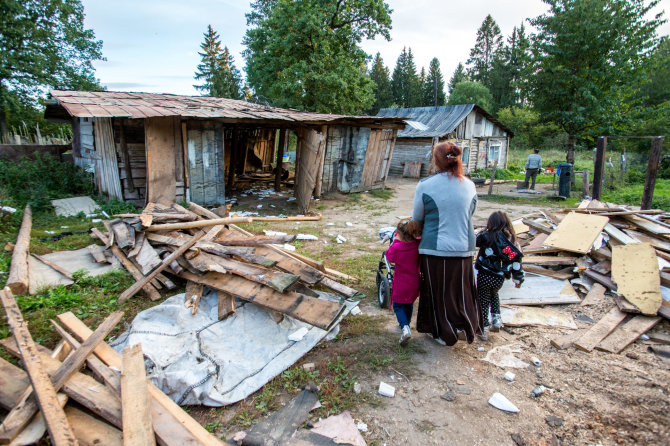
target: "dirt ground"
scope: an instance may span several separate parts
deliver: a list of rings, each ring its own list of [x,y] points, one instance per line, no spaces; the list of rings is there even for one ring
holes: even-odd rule
[[[550,344],[551,338],[569,331],[530,327],[526,328],[506,328],[499,333],[491,333],[488,342],[460,343],[453,347],[444,347],[416,332],[411,341],[416,350],[409,365],[403,368],[393,364],[369,369],[357,377],[364,392],[375,393],[381,380],[397,387],[395,398],[381,398],[381,404],[360,404],[351,411],[354,418],[367,424],[368,430],[364,435],[369,444],[390,445],[462,444],[469,445],[558,445],[670,444],[670,366],[648,350],[649,342],[639,340],[618,355],[597,351],[589,353],[573,349],[559,351]],[[302,223],[306,230],[319,228],[327,242],[305,242],[304,252],[317,252],[328,266],[361,255],[380,255],[384,249],[377,237],[378,228],[396,225],[398,218],[410,215],[416,180],[390,178],[386,185],[394,190],[393,198],[351,205],[347,197],[333,196],[313,203],[312,208],[324,216],[317,225]],[[481,360],[492,347],[511,345],[519,347],[518,358],[528,362],[533,355],[542,361],[541,366],[522,369],[503,369]],[[580,328],[589,326],[613,306],[613,302],[606,301],[596,306],[582,307],[575,305],[554,307],[572,314]],[[539,209],[533,206],[480,200],[475,216],[475,220],[485,220],[493,210],[502,209],[515,218]],[[364,314],[384,316],[383,328],[391,339],[400,337],[394,314],[377,306],[373,295],[363,300],[361,306]],[[488,400],[494,392],[501,392],[521,410],[519,414],[508,414],[489,406]],[[306,356],[305,361],[320,361],[336,353],[327,345]],[[449,389],[448,384],[464,386],[465,392],[456,394],[455,400],[448,401],[440,397]],[[338,233],[348,240],[329,256],[329,247]],[[367,344],[364,336],[347,346],[352,355]],[[540,383],[549,390],[537,398],[531,397],[531,391]],[[654,330],[667,333],[670,326],[664,319]],[[374,293],[375,283],[360,283],[359,288]],[[502,378],[507,370],[517,374],[512,384]],[[561,418],[551,426],[546,419],[551,416]],[[240,206],[249,209],[252,203],[248,201]],[[497,187],[509,190],[513,187],[508,184]]]

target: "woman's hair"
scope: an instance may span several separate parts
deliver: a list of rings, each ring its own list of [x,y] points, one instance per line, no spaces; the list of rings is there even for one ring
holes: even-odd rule
[[[503,211],[494,211],[489,217],[487,223],[487,231],[490,233],[502,231],[505,236],[515,245],[517,245],[517,239],[516,234],[511,221],[508,215]]]
[[[448,142],[443,142],[435,145],[433,149],[433,162],[438,173],[446,172],[460,179],[464,177],[464,173],[463,164],[461,159],[462,149],[454,143]]]
[[[422,224],[416,220],[410,219],[403,219],[398,223],[396,231],[400,236],[402,240],[408,241],[416,239],[420,237],[422,232]]]

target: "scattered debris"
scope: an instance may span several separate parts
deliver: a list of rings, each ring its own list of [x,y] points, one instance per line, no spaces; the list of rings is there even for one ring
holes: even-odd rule
[[[535,387],[531,393],[532,398],[536,398],[543,394],[546,390],[546,387],[542,385],[538,385],[540,386]]]
[[[541,367],[542,363],[540,359],[534,356],[531,356],[530,359],[531,363],[535,366],[537,367]]]
[[[450,390],[448,390],[448,391],[441,395],[441,398],[447,401],[451,402],[456,400],[456,395],[454,391]]]
[[[519,359],[513,354],[521,352],[519,348],[514,348],[511,346],[499,346],[492,348],[482,360],[493,364],[499,367],[504,368],[510,367],[511,368],[527,368],[530,364]]]
[[[545,418],[546,423],[550,426],[553,427],[558,427],[562,426],[563,422],[562,418],[556,416],[550,415]]]
[[[382,381],[379,386],[378,391],[380,395],[388,397],[393,398],[395,394],[395,388],[392,386]]]
[[[501,393],[495,392],[488,401],[490,405],[500,410],[512,413],[518,413],[520,410],[510,401],[503,395]]]
[[[361,314],[362,312],[359,306],[355,306],[351,311],[351,315],[355,316]]]
[[[63,199],[53,200],[51,202],[55,210],[56,215],[66,217],[78,216],[81,213],[88,215],[93,214],[100,211],[100,207],[91,197],[85,196],[75,197]]]
[[[537,326],[576,329],[578,328],[571,315],[559,310],[548,308],[524,307],[513,307],[503,306],[501,309],[501,316],[504,325],[512,327],[527,326]]]
[[[347,239],[341,235],[339,233],[336,238],[336,242],[339,244],[341,244],[347,241]]]
[[[301,341],[308,332],[309,330],[305,327],[303,327],[298,330],[292,333],[288,336],[288,340],[291,341],[296,342]]]
[[[328,417],[315,423],[311,432],[333,439],[337,444],[345,444],[353,446],[366,446],[366,443],[351,415],[348,410],[338,415]]]
[[[514,381],[516,376],[513,372],[509,371],[505,373],[504,378],[505,379],[508,381],[512,382]]]

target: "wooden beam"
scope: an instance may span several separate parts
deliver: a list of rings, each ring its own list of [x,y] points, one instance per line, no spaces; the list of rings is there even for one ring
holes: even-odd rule
[[[37,399],[37,403],[41,410],[48,428],[50,439],[55,446],[78,444],[57,397],[56,392],[42,364],[39,353],[28,330],[27,325],[8,286],[0,294],[0,298],[7,314],[7,319],[13,333]],[[5,422],[0,428],[0,441],[8,443],[20,433],[4,429]]]
[[[523,223],[533,229],[534,229],[539,232],[547,234],[551,234],[553,231],[553,229],[537,222],[529,218],[525,218],[521,220]]]
[[[192,312],[192,316],[196,314],[203,292],[204,286],[201,284],[190,281],[187,281],[185,291],[185,308],[191,308]]]
[[[215,242],[225,246],[251,246],[273,244],[277,244],[290,243],[296,240],[296,235],[285,234],[287,235],[264,236],[259,235],[255,236],[240,238],[226,238],[216,239]]]
[[[128,184],[128,190],[135,192],[135,187],[132,174],[132,167],[129,153],[125,135],[125,118],[119,118],[119,134],[121,154],[122,154],[124,164],[124,168],[126,175],[126,180]]]
[[[200,239],[205,236],[205,232],[201,232],[194,236],[193,236],[191,240],[178,248],[163,260],[159,266],[146,276],[145,276],[122,293],[118,299],[119,304],[123,303],[131,297],[135,295],[138,291],[148,284],[153,278],[171,264],[172,261],[175,260],[183,254],[195,244]]]
[[[123,312],[116,312],[108,316],[89,339],[65,359],[62,364],[54,374],[50,378],[54,389],[58,391],[73,374],[78,371],[92,352],[97,344],[103,340],[120,320],[123,316]],[[7,416],[0,427],[0,442],[4,439],[11,439],[20,433],[21,429],[29,423],[31,418],[38,412],[40,406],[33,395],[32,389],[28,389],[22,398],[22,402],[15,407]]]
[[[545,265],[575,265],[577,261],[577,257],[549,256],[530,255],[528,256],[524,256],[523,259],[524,264]]]
[[[78,441],[81,446],[123,446],[123,435],[120,430],[72,406],[65,407],[65,413]]]
[[[288,142],[288,131],[285,129],[280,129],[279,140],[277,155],[277,162],[274,183],[275,192],[279,192],[281,187],[281,179],[283,172],[282,160],[284,152]]]
[[[233,223],[244,223],[253,221],[250,217],[236,217],[230,218],[221,218],[178,223],[173,223],[153,225],[144,230],[149,232],[158,231],[168,231],[188,229],[197,229],[210,226],[225,225]]]
[[[107,259],[104,254],[104,250],[103,250],[102,246],[96,244],[92,244],[88,246],[87,247],[87,248],[93,258],[95,259],[96,263],[107,263]]]
[[[30,239],[32,224],[32,214],[30,206],[26,205],[21,225],[15,245],[12,254],[12,258],[8,278],[6,284],[14,294],[21,295],[28,293],[29,283],[29,279],[28,258]]]
[[[617,307],[613,307],[606,315],[584,333],[579,339],[574,342],[574,346],[584,351],[590,352],[610,333],[626,318],[626,314],[620,311]]]
[[[596,157],[594,163],[594,174],[592,192],[592,199],[601,200],[602,188],[602,181],[604,170],[606,147],[607,149],[607,137],[602,136],[597,139]]]
[[[235,298],[230,294],[220,290],[217,291],[218,299],[218,320],[221,320],[231,315],[236,311],[235,304]]]
[[[135,344],[124,349],[122,359],[121,390],[123,413],[123,434],[124,446],[155,446],[155,436],[152,426],[150,404],[150,399],[147,387],[147,380],[141,344]]]
[[[612,353],[619,353],[636,340],[643,334],[659,322],[661,318],[656,316],[651,317],[639,315],[634,317],[621,326],[596,346],[596,349]]]
[[[641,205],[641,210],[646,210],[651,208],[656,178],[658,169],[660,162],[660,158],[664,136],[658,136],[652,140],[651,150],[648,161],[647,172]]]
[[[489,185],[489,187],[487,195],[492,195],[495,176],[497,168],[498,161],[497,158],[494,162],[492,169],[491,177]]]
[[[139,216],[141,224],[144,228],[151,226],[154,218],[153,212],[155,208],[155,203],[151,202],[147,204],[147,205]]]
[[[222,446],[221,442],[209,433],[196,421],[159,389],[148,380],[148,388],[152,401],[152,422],[154,430],[159,440],[163,445],[172,446],[181,446],[187,444],[197,444],[207,446]],[[90,336],[92,332],[87,326],[72,313],[68,312],[57,316],[59,321],[67,328],[81,341]],[[111,367],[122,369],[122,360],[120,355],[106,343],[102,343],[96,348],[95,353],[104,363]]]

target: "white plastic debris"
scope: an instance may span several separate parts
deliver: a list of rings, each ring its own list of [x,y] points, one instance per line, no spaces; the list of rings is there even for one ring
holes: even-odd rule
[[[53,231],[45,230],[44,232],[48,234],[55,234],[55,231]]]
[[[643,333],[640,337],[641,340],[645,340],[646,341],[650,340],[650,337],[648,335],[644,334]]]
[[[289,197],[287,200],[287,202],[290,202],[296,200],[296,198],[294,197]]]
[[[535,398],[539,397],[541,395],[546,391],[546,387],[542,385],[539,385],[531,392],[531,396]]]
[[[288,339],[291,341],[297,342],[303,339],[303,338],[308,332],[308,331],[307,327],[302,327],[288,336]]]
[[[4,212],[9,213],[15,213],[17,210],[15,208],[8,206],[2,206],[0,209],[1,210]]]
[[[479,347],[477,350],[480,352],[484,352],[485,350],[485,348],[483,347]]]
[[[359,382],[355,382],[353,388],[353,389],[356,394],[360,394],[362,390],[361,386]]]
[[[356,424],[357,429],[362,432],[366,432],[368,431],[368,427],[366,423],[360,422]]]
[[[327,226],[333,226],[336,224],[332,223],[327,223]]]
[[[67,229],[70,227],[68,226],[61,226],[61,229]]]
[[[515,378],[516,375],[513,372],[509,371],[504,374],[504,378],[508,381],[513,382]]]
[[[291,251],[292,252],[296,250],[295,246],[287,243],[283,245],[282,248],[283,249],[287,251]]]
[[[531,363],[537,367],[539,367],[543,364],[542,363],[538,357],[532,356],[530,359]]]
[[[271,237],[277,236],[281,236],[288,235],[284,232],[268,230],[265,230],[263,231],[265,235]]]
[[[361,314],[362,312],[359,307],[360,306],[357,306],[351,309],[350,314],[355,316]]]
[[[510,401],[503,395],[497,392],[496,391],[488,401],[489,404],[498,409],[504,411],[514,413],[518,413],[520,410]]]
[[[87,218],[93,218],[98,216],[98,214],[96,213],[89,213],[84,216]]]
[[[380,395],[388,397],[393,398],[395,394],[395,388],[392,386],[382,381],[381,380],[379,387],[378,392]]]
[[[341,244],[347,241],[347,239],[341,235],[339,233],[336,238],[336,242],[339,244]]]
[[[260,205],[257,205],[257,209],[262,209],[263,205],[262,204],[258,204]]]
[[[110,219],[111,219],[111,218],[108,213],[107,213],[103,210],[101,210],[101,212],[105,218]]]
[[[97,219],[92,219],[91,222],[94,223],[98,223],[102,222],[102,219],[101,219],[95,218]]]
[[[296,239],[301,240],[312,240],[317,241],[318,239],[318,237],[314,235],[310,234],[298,234],[296,237]]]
[[[352,227],[353,225],[353,223],[347,221],[346,223],[345,221],[345,225],[348,227]]]

